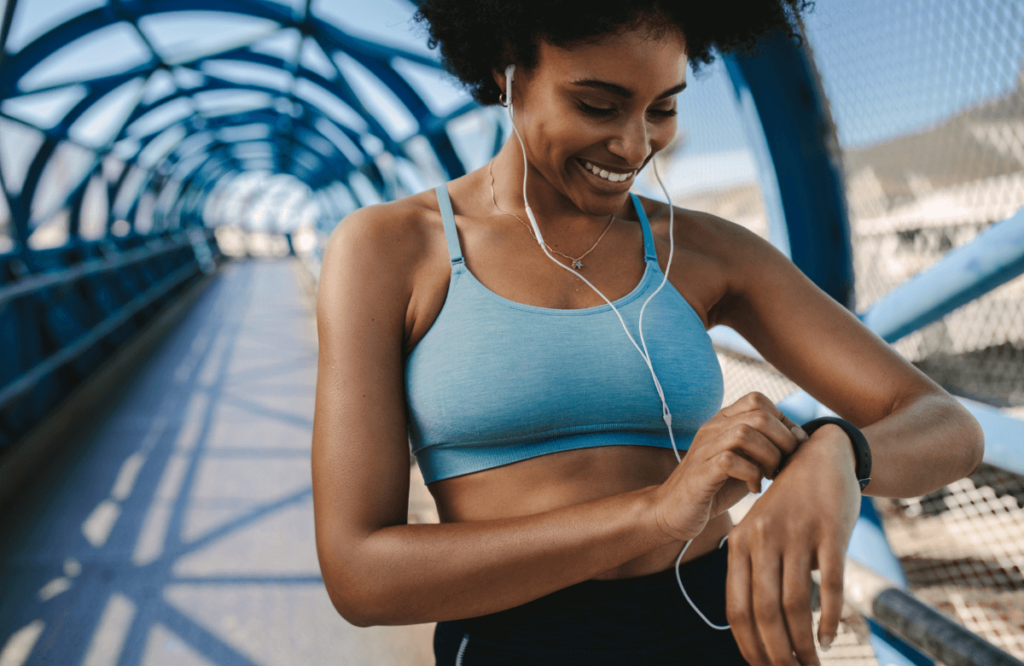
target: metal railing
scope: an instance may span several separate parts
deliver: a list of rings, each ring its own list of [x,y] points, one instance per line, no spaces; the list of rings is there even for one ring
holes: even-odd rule
[[[212,271],[215,267],[212,231],[195,228],[151,239],[139,246],[119,252],[100,246],[102,257],[88,259],[67,267],[29,274],[22,263],[17,280],[0,286],[0,314],[8,307],[17,307],[32,299],[49,300],[54,289],[58,291],[58,301],[65,298],[61,290],[74,289],[90,277],[127,272],[114,308],[100,305],[98,301],[72,293],[69,298],[90,310],[89,322],[82,321],[62,334],[50,332],[51,344],[47,355],[29,355],[18,349],[17,337],[13,348],[0,349],[0,353],[14,354],[15,365],[21,372],[0,381],[0,416],[14,408],[19,400],[27,398],[46,379],[99,347],[102,341],[132,322],[141,326],[148,317],[144,311],[160,302],[195,276]],[[81,379],[83,370],[53,385],[53,389],[41,401],[46,405],[53,406]],[[30,423],[22,423],[6,436],[18,438]],[[22,340],[37,336],[35,329],[23,332]],[[38,411],[29,420],[41,418],[43,412]],[[107,349],[99,353],[104,358],[111,350]],[[47,336],[47,329],[42,328],[38,334]],[[30,367],[24,367],[28,356]],[[36,324],[44,327],[44,319]],[[144,274],[139,281],[138,270]]]
[[[908,591],[851,558],[846,559],[844,600],[866,618],[874,621],[925,654],[948,666],[1024,666],[1023,662],[995,646],[916,597]]]

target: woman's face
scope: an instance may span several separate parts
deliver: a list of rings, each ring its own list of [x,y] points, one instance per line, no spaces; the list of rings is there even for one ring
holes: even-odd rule
[[[532,176],[538,175],[581,210],[592,215],[609,215],[623,206],[638,171],[676,135],[676,95],[685,87],[687,59],[682,35],[669,29],[654,37],[650,30],[640,29],[604,37],[586,45],[562,48],[541,42],[536,66],[530,71],[516,71],[513,83],[513,99],[516,124],[525,143]],[[504,87],[503,72],[498,83]]]

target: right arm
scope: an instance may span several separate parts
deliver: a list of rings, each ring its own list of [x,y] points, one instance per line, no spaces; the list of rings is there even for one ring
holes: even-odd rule
[[[403,344],[414,277],[431,231],[416,219],[419,213],[387,205],[357,211],[335,230],[323,261],[317,311],[320,350],[312,451],[314,505],[318,554],[325,585],[335,607],[344,618],[355,625],[406,624],[472,617],[507,609],[596,576],[666,544],[695,537],[710,518],[725,510],[749,489],[759,489],[761,476],[771,476],[785,452],[796,447],[794,435],[760,403],[728,408],[702,427],[684,461],[665,484],[539,514],[518,518],[431,525],[407,525],[409,481],[404,389]]]

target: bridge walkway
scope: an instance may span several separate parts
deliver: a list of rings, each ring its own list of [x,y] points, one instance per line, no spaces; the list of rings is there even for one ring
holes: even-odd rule
[[[315,552],[309,459],[316,371],[316,345],[312,306],[302,283],[301,265],[295,259],[228,263],[155,354],[139,370],[109,414],[82,428],[81,441],[69,446],[0,517],[0,666],[29,664],[266,666],[429,664],[432,626],[355,628],[338,616],[324,591]]]

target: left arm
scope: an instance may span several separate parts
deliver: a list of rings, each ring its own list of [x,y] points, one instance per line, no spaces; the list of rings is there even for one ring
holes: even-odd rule
[[[823,404],[862,430],[870,443],[873,459],[872,481],[864,494],[887,497],[913,497],[923,495],[972,473],[982,461],[984,436],[976,420],[948,393],[903,358],[848,311],[819,289],[773,246],[744,229],[729,225],[730,246],[730,292],[712,309],[713,323],[730,326],[748,340],[769,362]]]
[[[861,429],[870,443],[873,458],[872,481],[864,493],[878,496],[907,497],[923,495],[974,472],[983,457],[983,433],[977,421],[952,397],[869,330],[855,316],[825,294],[770,244],[739,226],[718,221],[722,252],[719,258],[729,275],[728,290],[709,313],[709,323],[729,325],[747,339],[767,360],[823,404]],[[744,656],[755,666],[795,666],[794,651],[801,664],[818,665],[811,629],[810,571],[818,567],[822,571],[820,641],[825,648],[837,632],[842,603],[842,575],[845,552],[859,511],[860,493],[855,477],[853,452],[848,437],[837,426],[824,426],[792,456],[771,487],[731,534],[727,603],[729,619]]]

